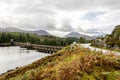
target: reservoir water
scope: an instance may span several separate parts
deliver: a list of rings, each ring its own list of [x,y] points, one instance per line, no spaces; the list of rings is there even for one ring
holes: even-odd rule
[[[0,74],[1,74],[9,70],[14,69],[17,67],[19,67],[24,66],[33,62],[41,58],[49,55],[49,54],[38,52],[35,50],[28,50],[24,48],[16,47],[0,47]]]

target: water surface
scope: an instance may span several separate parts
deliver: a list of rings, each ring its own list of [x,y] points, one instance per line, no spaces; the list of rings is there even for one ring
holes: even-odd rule
[[[31,63],[39,59],[48,55],[49,55],[49,54],[38,52],[34,50],[28,50],[24,48],[16,47],[0,47],[0,74],[5,72],[11,69],[15,69],[17,67],[23,66]]]

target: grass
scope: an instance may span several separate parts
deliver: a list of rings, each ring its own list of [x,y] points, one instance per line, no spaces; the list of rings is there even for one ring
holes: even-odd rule
[[[54,54],[51,55],[43,58],[33,63],[23,67],[21,67],[15,70],[4,74],[0,76],[0,80],[120,80],[120,56],[115,56],[115,55],[111,53],[112,54],[102,54],[101,52],[97,52],[91,51],[90,50],[86,48],[82,48],[81,46],[77,46],[76,48],[72,49],[70,49],[70,46],[68,46]]]

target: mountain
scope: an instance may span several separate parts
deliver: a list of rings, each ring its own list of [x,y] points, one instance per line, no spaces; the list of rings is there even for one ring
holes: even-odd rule
[[[93,39],[93,37],[85,35],[75,32],[72,32],[70,33],[66,35],[65,34],[65,38],[72,37],[78,38],[82,37],[88,39],[89,40]]]
[[[51,34],[44,30],[36,30],[38,31],[33,31],[34,34],[41,35],[51,35]]]
[[[83,32],[86,33],[87,35],[87,33],[91,34],[95,37],[97,37],[104,36],[108,33],[97,29],[88,29]]]
[[[0,32],[17,32],[28,33],[40,35],[51,35],[51,34],[44,30],[40,30],[32,31],[27,31],[16,28],[11,27],[8,27],[4,28],[0,28]]]
[[[24,32],[26,31],[16,28],[11,27],[8,27],[4,28],[0,28],[0,31],[3,32]]]

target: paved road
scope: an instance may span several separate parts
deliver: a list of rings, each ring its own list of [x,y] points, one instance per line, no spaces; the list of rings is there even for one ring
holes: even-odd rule
[[[108,50],[97,48],[90,46],[90,44],[79,44],[86,48],[88,48],[92,50],[101,51],[104,53],[110,53],[111,52],[116,54],[116,55],[120,54],[120,52],[117,52]]]

